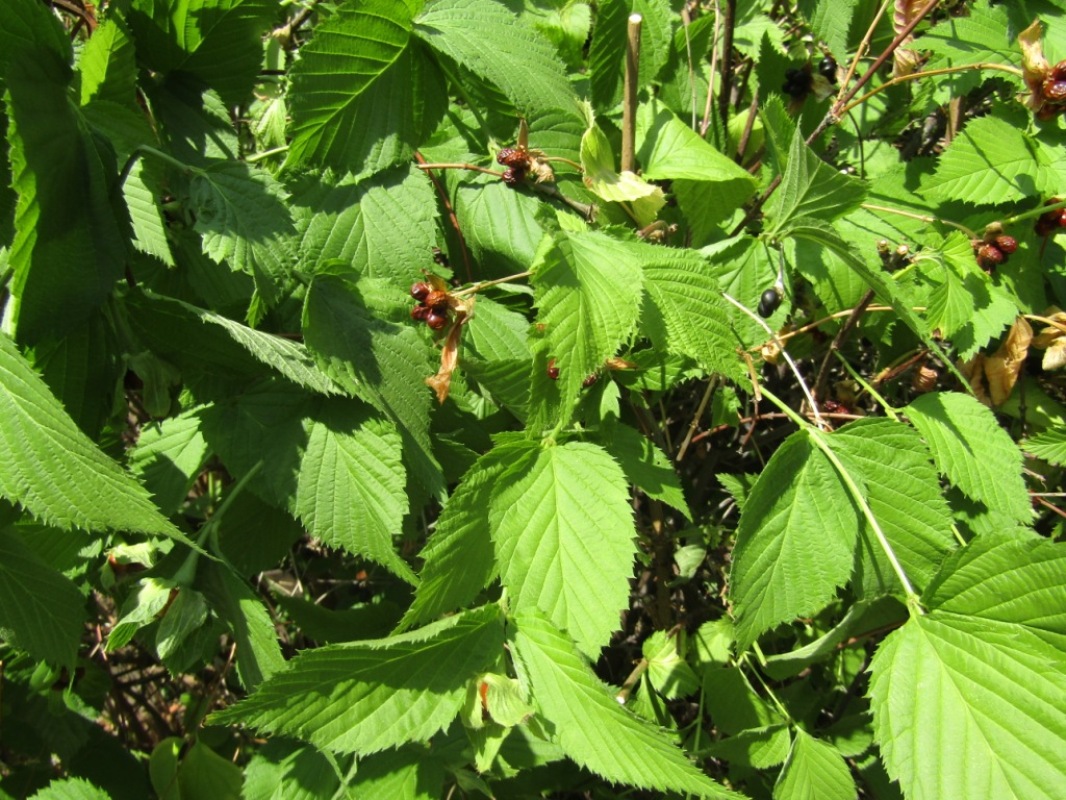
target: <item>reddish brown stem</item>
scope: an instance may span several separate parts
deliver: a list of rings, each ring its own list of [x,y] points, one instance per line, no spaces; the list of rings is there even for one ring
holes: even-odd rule
[[[434,185],[440,197],[449,219],[457,235],[466,275],[467,282],[473,280],[469,255],[464,236],[449,197],[446,191],[432,171],[432,167],[426,163],[421,154],[416,152],[415,157],[418,162],[418,168],[423,169]]]

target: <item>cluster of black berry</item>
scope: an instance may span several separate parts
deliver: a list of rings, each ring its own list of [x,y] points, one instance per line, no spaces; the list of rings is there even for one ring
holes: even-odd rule
[[[782,302],[782,296],[776,288],[771,288],[762,293],[757,309],[760,316],[764,318],[769,318],[775,312]]]
[[[983,240],[973,240],[972,243],[977,263],[984,271],[991,273],[1000,265],[1006,262],[1009,255],[1017,250],[1018,244],[1014,237],[1000,233],[993,229],[987,230]]]
[[[514,148],[504,148],[498,151],[496,158],[498,163],[507,167],[503,174],[502,179],[506,185],[513,187],[524,181],[531,165],[531,156],[525,148],[518,147]]]
[[[1045,237],[1056,233],[1066,227],[1066,207],[1049,211],[1040,216],[1035,223],[1034,228],[1037,234]],[[1057,204],[1061,202],[1060,198],[1054,197],[1046,201],[1045,205],[1050,205]]]
[[[449,297],[447,292],[435,290],[427,284],[422,282],[417,282],[412,285],[410,293],[414,299],[418,300],[419,304],[412,308],[410,312],[412,319],[425,322],[432,330],[441,330],[447,325],[450,310]]]

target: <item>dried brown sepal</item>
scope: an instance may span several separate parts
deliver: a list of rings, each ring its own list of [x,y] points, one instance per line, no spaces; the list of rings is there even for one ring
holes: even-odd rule
[[[1066,365],[1066,312],[1054,307],[1043,315],[1051,322],[1056,324],[1045,326],[1033,339],[1031,345],[1036,348],[1045,350],[1042,362],[1042,368],[1046,371],[1059,369]]]
[[[1022,52],[1022,61],[1023,77],[1030,92],[1025,104],[1029,108],[1035,112],[1040,112],[1044,106],[1043,83],[1052,69],[1043,53],[1042,44],[1042,27],[1039,19],[1034,19],[1033,23],[1018,35],[1018,43]]]
[[[1030,344],[1033,339],[1033,330],[1024,317],[1018,316],[1015,321],[1007,337],[995,353],[985,359],[984,371],[993,405],[999,406],[1008,399],[1015,385],[1027,355]]]
[[[927,365],[922,365],[915,370],[912,377],[911,386],[914,391],[918,393],[925,393],[935,390],[939,375],[938,371],[934,368]]]
[[[452,375],[457,367],[459,359],[459,347],[462,329],[466,322],[470,319],[469,306],[464,304],[458,309],[453,323],[446,336],[442,347],[440,367],[436,375],[426,378],[425,382],[434,392],[439,403],[443,405],[449,394]]]
[[[913,35],[909,35],[901,41],[893,54],[893,77],[900,77],[915,72],[921,61],[921,57],[917,51],[905,49],[913,40]],[[893,10],[893,29],[896,34],[902,32],[914,19],[924,4],[923,0],[895,0]]]

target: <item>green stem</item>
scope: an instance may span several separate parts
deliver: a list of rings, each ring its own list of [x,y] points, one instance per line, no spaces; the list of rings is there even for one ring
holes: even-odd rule
[[[908,578],[893,549],[860,489],[828,443],[824,434],[820,431],[811,429],[809,433],[810,439],[823,453],[832,464],[854,500],[858,505],[897,577],[905,593],[908,607],[914,614],[925,614],[919,603],[919,598]]]
[[[867,210],[885,213],[889,213],[925,222],[930,224],[939,223],[955,228],[965,233],[972,239],[980,238],[976,233],[964,225],[953,221],[929,215],[923,215],[899,209],[867,203],[862,203],[861,207]]]
[[[1041,205],[1031,210],[1008,217],[1001,221],[1003,225],[1010,225],[1024,220],[1041,216],[1050,211],[1066,208],[1066,201],[1062,201],[1054,204]]]
[[[841,111],[841,115],[849,111],[889,88],[902,83],[927,77],[968,71],[981,70],[1004,71],[1020,78],[1023,74],[1018,68],[1000,64],[990,63],[978,63],[913,73],[893,78],[857,99],[847,104]]]
[[[899,421],[899,416],[895,409],[874,389],[872,385],[861,376],[839,352],[834,352],[834,354],[852,378],[858,383],[875,399],[885,412],[888,417],[895,421]]]
[[[290,149],[290,145],[283,145],[278,147],[248,156],[244,158],[245,163],[254,163],[282,153],[286,152]]]
[[[511,282],[520,279],[531,276],[533,271],[526,271],[507,276],[502,278],[479,282],[463,289],[458,290],[452,293],[452,297],[461,297],[470,294],[474,294],[486,288],[497,285]]]
[[[752,667],[749,672],[756,678],[763,690],[789,725],[795,725],[794,721],[786,707],[780,700],[762,676],[759,670]],[[746,655],[742,659],[746,663],[749,661]]]
[[[119,178],[119,187],[123,186],[137,160],[143,156],[149,155],[165,162],[184,172],[201,175],[205,174],[204,170],[180,161],[162,151],[147,145],[138,145],[130,154],[122,168]]]
[[[801,428],[809,428],[813,427],[809,421],[805,419],[787,405],[786,403],[763,386],[760,389],[762,395],[768,399],[772,404],[778,407],[781,411]]]

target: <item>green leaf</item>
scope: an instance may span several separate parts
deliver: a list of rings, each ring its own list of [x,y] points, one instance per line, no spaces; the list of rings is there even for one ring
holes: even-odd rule
[[[190,187],[190,203],[196,218],[194,228],[202,234],[204,253],[219,263],[228,261],[231,267],[255,277],[257,290],[271,303],[276,301],[279,289],[289,277],[295,258],[290,242],[295,231],[287,204],[287,195],[280,183],[264,170],[254,168],[243,162],[225,161],[210,164],[206,169],[195,171]]]
[[[490,500],[490,517],[497,564],[512,607],[519,613],[532,607],[541,610],[558,627],[567,631],[585,654],[595,655],[618,627],[618,613],[625,607],[636,548],[635,533],[625,477],[617,463],[600,447],[587,443],[571,443],[543,448],[519,462],[508,473],[499,478]]]
[[[576,117],[578,113],[577,101],[553,47],[536,29],[516,17],[504,6],[491,0],[431,0],[414,20],[413,33],[431,47],[501,89],[522,117],[533,118],[547,111],[564,111]],[[491,47],[485,47],[485,31],[491,31]]]
[[[882,530],[909,579],[920,590],[933,576],[944,559],[955,547],[950,510],[941,493],[937,474],[930,460],[930,454],[917,432],[905,425],[885,419],[851,422],[828,438],[831,448],[846,459],[846,464],[855,469],[865,485],[865,497]],[[881,594],[886,588],[898,589],[890,565],[868,526],[864,526],[861,543],[863,580],[867,588]]]
[[[804,431],[793,435],[775,452],[751,490],[738,524],[730,582],[731,597],[734,603],[738,649],[744,650],[761,634],[780,623],[818,612],[834,597],[837,588],[847,582],[853,566],[855,546],[861,522],[857,508],[834,466]]]
[[[995,7],[982,3],[974,5],[966,16],[948,16],[941,20],[913,43],[912,49],[932,52],[933,56],[923,69],[937,69],[983,63],[991,63],[1021,66],[1021,50],[1014,38],[1018,29],[1009,24],[1007,8],[1002,6]],[[988,73],[964,72],[959,74],[944,76],[944,88],[954,96],[962,96],[988,78]],[[1004,80],[1005,73],[996,71],[995,76]],[[1026,15],[1027,23],[1034,17]]]
[[[756,181],[748,172],[701,137],[669,110],[656,103],[648,103],[639,107],[637,115],[637,153],[644,177],[654,180],[685,180],[714,183],[718,192],[732,195],[738,198],[733,209],[749,198],[756,187]]]
[[[876,737],[889,775],[899,782],[909,800],[938,800],[945,797],[957,797],[1020,800],[1054,800],[1066,783],[1066,717],[1060,700],[1066,690],[1066,664],[1060,650],[1049,647],[1016,626],[1014,631],[995,630],[979,619],[936,612],[915,617],[884,640],[870,666],[873,676],[870,687]]]
[[[401,622],[400,628],[427,621],[471,603],[488,583],[495,570],[494,553],[490,534],[489,499],[496,482],[510,469],[527,461],[537,444],[522,440],[498,445],[480,458],[467,472],[445,506],[421,555],[424,561],[414,601]]]
[[[365,800],[436,800],[444,795],[445,767],[439,754],[435,754],[432,749],[415,745],[411,745],[360,759],[359,768],[351,787],[354,792],[352,796]]]
[[[201,740],[197,740],[182,760],[178,770],[177,778],[181,797],[196,798],[213,798],[217,800],[239,800],[241,793],[242,773],[239,767],[216,753]]]
[[[969,121],[940,158],[937,170],[929,179],[922,191],[928,197],[940,200],[959,200],[978,205],[1020,200],[1032,196],[1033,183],[1038,174],[1037,148],[1023,130],[1009,122],[994,116],[983,116]]]
[[[71,42],[56,16],[32,0],[11,0],[0,5],[0,80],[6,75],[9,65],[26,57],[25,51],[40,48],[49,50],[63,62],[69,62],[72,52]]]
[[[278,382],[265,382],[204,409],[201,413],[203,435],[212,451],[217,453],[230,474],[238,478],[256,470],[249,487],[264,500],[281,508],[294,509],[297,490],[300,457],[307,443],[311,400],[305,392],[290,384]]]
[[[31,551],[13,528],[0,529],[0,626],[4,641],[42,661],[73,668],[86,615],[84,598],[74,583]]]
[[[387,320],[395,308],[407,308],[407,300],[401,300],[396,290],[380,281],[365,279],[355,282],[333,275],[317,275],[307,291],[303,315],[305,341],[323,370],[348,391],[368,401],[398,424],[404,443],[405,460],[411,473],[430,494],[437,494],[443,487],[440,468],[433,454],[428,432],[431,394],[424,380],[435,371],[429,360],[429,349],[412,325],[399,325]]]
[[[543,338],[534,340],[533,348],[555,360],[560,372],[558,384],[564,398],[576,398],[586,377],[601,368],[605,360],[615,354],[622,343],[633,331],[637,319],[641,292],[641,274],[635,262],[650,247],[619,241],[599,232],[559,234],[534,269],[533,282],[538,313],[537,324],[543,326]]]
[[[729,314],[718,285],[712,276],[705,260],[691,251],[672,250],[648,245],[642,263],[646,302],[643,309],[643,321],[654,344],[670,353],[688,356],[707,372],[717,372],[734,379],[740,379],[744,373],[742,362],[736,352],[739,343],[729,324]]]
[[[111,327],[104,314],[95,312],[85,323],[58,340],[52,339],[43,341],[25,354],[82,431],[92,438],[97,438],[105,421],[112,413],[117,384],[125,368],[117,358],[115,338]]]
[[[628,481],[636,486],[650,497],[663,502],[678,510],[688,519],[692,519],[679,479],[668,458],[656,444],[633,428],[619,423],[612,431],[610,439],[605,446],[610,455],[618,461]]]
[[[310,533],[330,545],[378,562],[412,584],[416,582],[413,572],[395,551],[392,536],[399,532],[409,504],[405,489],[405,472],[401,459],[402,440],[392,423],[373,416],[367,407],[355,401],[326,401],[312,417],[306,448],[300,460],[300,470],[295,509]]]
[[[109,794],[83,778],[70,778],[63,780],[53,781],[46,787],[33,794],[30,800],[112,800]]]
[[[118,171],[112,154],[90,132],[67,97],[72,70],[51,51],[41,49],[11,64],[6,74],[9,154],[12,168],[12,187],[18,195],[15,219],[15,236],[9,256],[13,274],[10,290],[17,303],[14,310],[15,330],[20,341],[30,342],[59,335],[81,323],[104,301],[122,275],[127,253],[121,211],[113,201]]]
[[[209,451],[200,428],[200,408],[194,408],[177,416],[142,428],[136,444],[129,452],[130,471],[142,481],[151,494],[153,502],[165,513],[172,514],[181,506],[206,460]]]
[[[599,127],[592,125],[583,135],[581,143],[581,163],[583,168],[585,185],[598,197],[609,202],[632,202],[634,213],[638,215],[639,223],[645,225],[653,221],[666,201],[661,188],[649,183],[631,171],[616,172],[614,153],[606,136]]]
[[[43,521],[64,529],[81,528],[92,530],[130,530],[173,537],[181,541],[188,541],[150,502],[147,491],[81,432],[43,382],[33,371],[8,337],[0,335],[0,493]]]
[[[160,73],[181,72],[190,73],[218,92],[228,105],[239,105],[248,99],[263,59],[262,35],[277,16],[277,4],[272,0],[135,0],[129,14],[130,25],[139,44],[138,57],[152,70]]]
[[[314,38],[300,49],[300,59],[292,70],[292,142],[286,164],[318,163],[357,173],[370,172],[406,159],[439,115],[429,107],[423,117],[423,104],[434,101],[434,94],[443,94],[443,88],[420,49],[410,45],[411,18],[421,4],[420,0],[371,0],[355,6],[346,3],[315,29]]]
[[[504,276],[529,269],[534,260],[545,232],[537,219],[537,212],[542,203],[528,193],[516,191],[496,179],[481,175],[476,181],[456,181],[452,194],[452,202],[473,261],[488,275]]]
[[[1021,444],[1023,450],[1058,466],[1066,466],[1066,430],[1049,429],[1024,440]]]
[[[826,42],[832,55],[839,61],[843,61],[848,54],[848,36],[855,10],[860,0],[840,0],[830,3],[824,3],[817,0],[800,0],[799,9],[808,21],[817,38]]]
[[[134,45],[127,26],[120,15],[108,16],[85,41],[79,52],[77,68],[80,79],[80,102],[84,107],[91,101],[106,101],[122,105],[133,104],[136,100],[137,70]]]
[[[503,626],[498,607],[493,605],[451,617],[413,632],[375,641],[325,647],[299,654],[287,669],[267,680],[253,696],[213,716],[211,722],[225,724],[243,722],[262,732],[292,735],[332,752],[368,754],[429,738],[452,722],[465,700],[468,683],[499,658],[503,650]]]
[[[335,797],[340,786],[340,779],[327,757],[312,746],[299,744],[282,738],[273,738],[257,749],[245,768],[242,795],[243,800],[318,800]]]
[[[866,191],[864,182],[840,173],[821,159],[805,144],[802,132],[798,127],[793,137],[782,181],[765,214],[771,221],[771,233],[778,233],[790,229],[793,221],[806,217],[827,222],[856,209],[865,197]]]
[[[428,267],[433,245],[437,242],[436,199],[430,182],[420,169],[409,167],[382,172],[365,181],[356,182],[348,176],[335,182],[316,178],[308,181],[306,190],[295,189],[292,201],[298,234],[299,267],[308,274],[318,272],[332,260],[342,261],[362,276],[384,278],[399,284],[421,279],[421,268]]]
[[[671,25],[671,10],[666,0],[601,0],[597,4],[593,34],[588,56],[591,96],[598,110],[609,111],[621,101],[623,89],[624,59],[627,38],[628,18],[631,13],[639,13],[642,17],[637,86],[649,88],[667,61],[672,38]]]
[[[811,664],[838,654],[841,644],[853,636],[860,637],[869,632],[897,626],[907,618],[904,606],[896,597],[885,596],[872,600],[860,600],[852,604],[841,619],[827,632],[813,641],[792,651],[768,656],[764,668],[767,675],[779,681],[799,674]]]
[[[955,614],[977,619],[998,627],[1022,627],[1061,652],[1066,651],[1066,604],[1063,599],[1064,576],[1063,561],[1066,557],[1066,546],[1037,537],[1021,540],[1006,534],[978,536],[946,563],[936,581],[928,587],[923,598],[923,604],[944,614]]]
[[[1028,523],[1032,518],[1032,510],[1021,472],[1022,455],[1005,430],[999,426],[991,410],[970,396],[957,393],[934,392],[918,398],[903,410],[928,443],[938,471],[970,498],[984,504],[991,510],[1000,512],[1019,522]]]
[[[520,679],[529,682],[536,708],[567,756],[578,764],[608,780],[651,790],[686,792],[702,797],[726,800],[740,796],[723,788],[698,771],[664,733],[622,708],[575,649],[570,639],[537,614],[523,614],[516,617],[512,644]]]
[[[725,154],[717,150],[668,110],[654,102],[641,105],[637,114],[637,157],[642,167],[643,178],[650,180],[668,180],[688,223],[700,238],[705,236],[715,224],[724,220],[750,198],[756,187],[754,178]]]
[[[814,738],[801,729],[797,729],[786,763],[774,787],[773,800],[854,800],[857,796],[857,791],[848,766],[840,752],[830,744]]]
[[[191,371],[201,371],[208,365],[229,376],[235,373],[258,377],[263,375],[262,365],[269,367],[281,376],[304,388],[323,394],[340,394],[343,390],[319,369],[305,346],[292,340],[254,329],[215,312],[144,290],[127,295],[126,304],[133,314],[138,331],[155,352]]]
[[[197,585],[210,602],[213,610],[229,629],[237,645],[237,671],[242,684],[248,691],[252,691],[264,681],[286,666],[278,640],[273,620],[264,605],[243,580],[223,565],[205,560],[200,566],[197,575]]]

